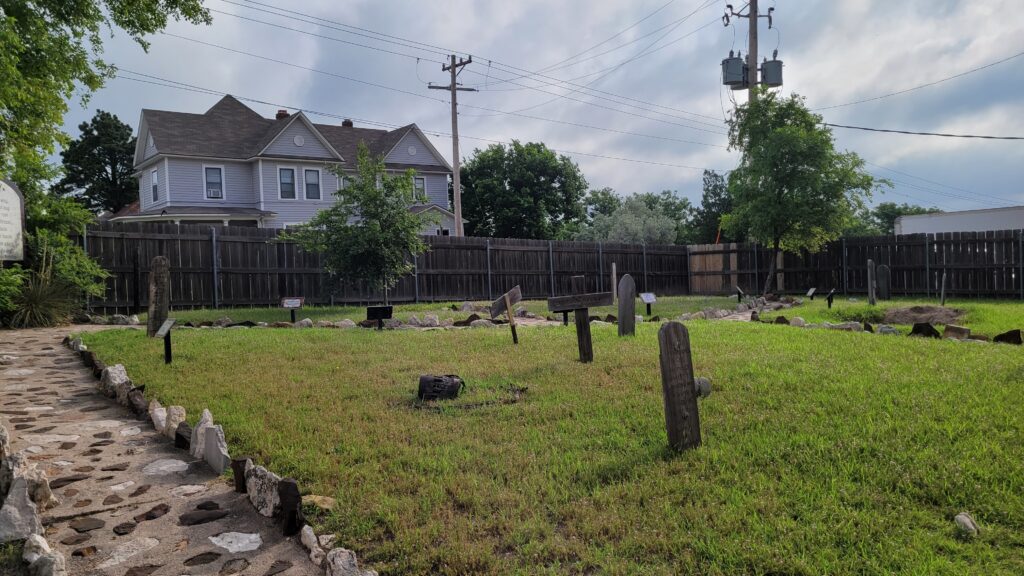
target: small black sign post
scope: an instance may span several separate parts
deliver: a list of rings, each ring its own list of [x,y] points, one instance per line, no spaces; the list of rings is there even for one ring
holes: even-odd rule
[[[367,306],[367,320],[371,321],[376,320],[378,324],[377,327],[378,330],[383,330],[384,324],[384,320],[391,319],[393,316],[393,306],[389,305],[385,306],[381,305],[382,306]]]
[[[831,309],[833,304],[834,297],[836,290],[834,287],[827,295],[827,300],[828,308]]]
[[[490,309],[490,315],[493,320],[503,312],[506,312],[510,326],[514,344],[518,345],[518,339],[516,323],[514,311],[514,305],[522,300],[521,288],[517,285],[511,290],[500,297],[491,304]]]
[[[589,307],[608,306],[613,304],[613,295],[610,291],[601,293],[581,294],[550,298],[548,300],[548,308],[550,312],[574,312],[580,360],[584,363],[593,362],[593,353],[591,333],[589,319]]]
[[[649,318],[652,313],[652,304],[656,302],[656,297],[654,293],[646,293],[646,292],[639,295],[641,300],[646,306],[646,314]]]
[[[807,296],[812,302],[814,299],[815,293],[816,291],[816,287],[811,287],[806,294],[806,298]]]
[[[296,321],[296,310],[301,309],[304,303],[304,297],[285,297],[281,299],[280,307],[286,309],[290,309],[291,322],[294,324]]]
[[[177,319],[169,318],[161,325],[155,335],[156,338],[163,338],[164,342],[164,356],[165,364],[172,364],[172,353],[171,330]]]
[[[743,298],[745,295],[744,291],[737,285],[735,288],[736,292],[737,300],[738,303],[741,303]]]

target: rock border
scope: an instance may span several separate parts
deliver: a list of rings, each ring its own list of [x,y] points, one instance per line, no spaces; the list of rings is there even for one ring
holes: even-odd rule
[[[379,576],[375,570],[359,569],[355,552],[342,547],[333,547],[334,535],[317,535],[302,516],[300,492],[294,480],[284,479],[262,466],[256,465],[250,457],[232,460],[222,427],[214,423],[213,415],[205,408],[197,424],[190,428],[186,421],[186,410],[180,406],[163,407],[157,399],[145,400],[145,387],[135,385],[122,364],[107,365],[78,338],[67,336],[62,343],[76,353],[97,379],[97,390],[132,411],[138,419],[149,419],[155,430],[173,440],[175,446],[206,462],[220,476],[229,467],[235,473],[235,492],[247,494],[249,502],[260,515],[274,519],[281,525],[285,536],[300,535],[300,540],[309,552],[310,560],[329,576]],[[66,576],[63,555],[51,551],[42,536],[36,536],[43,544],[33,543],[33,554],[39,555],[30,568],[32,576]],[[4,443],[6,431],[0,424],[0,453],[5,453]],[[35,562],[45,562],[39,567],[51,570],[35,572]],[[44,489],[52,498],[47,481]],[[29,546],[26,542],[25,555],[29,555]],[[0,473],[0,487],[4,477]],[[42,533],[41,523],[38,534]]]

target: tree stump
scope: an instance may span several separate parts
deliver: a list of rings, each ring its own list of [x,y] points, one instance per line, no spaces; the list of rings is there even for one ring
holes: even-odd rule
[[[670,322],[663,325],[659,331],[660,362],[667,434],[670,447],[676,450],[684,450],[699,446],[701,442],[700,426],[689,337],[686,327],[678,322]]]
[[[147,337],[154,337],[161,326],[168,319],[170,302],[169,271],[169,260],[163,256],[157,256],[152,260],[149,276],[149,300],[147,324]]]
[[[635,282],[629,274],[624,274],[618,284],[618,336],[631,336],[635,334],[635,318],[636,312],[635,308],[636,292]]]

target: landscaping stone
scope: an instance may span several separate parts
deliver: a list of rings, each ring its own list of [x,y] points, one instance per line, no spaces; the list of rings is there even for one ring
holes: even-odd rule
[[[167,416],[167,409],[160,406],[158,406],[151,408],[150,415],[153,427],[156,431],[161,432],[166,428]]]
[[[291,322],[283,321],[278,321],[271,324],[270,323],[270,327],[275,328],[291,328],[295,327]]]
[[[245,475],[248,495],[253,505],[260,514],[267,517],[275,516],[280,507],[280,500],[278,492],[278,485],[280,477],[261,466],[253,465],[250,460],[247,465]]]
[[[164,426],[162,430],[163,435],[173,440],[177,432],[178,426],[186,420],[186,412],[184,408],[180,406],[169,406],[166,411],[166,416]]]
[[[99,384],[100,390],[106,395],[110,397],[117,397],[120,403],[119,391],[126,385],[130,388],[131,382],[123,365],[119,364],[106,367],[102,373]],[[127,392],[125,392],[125,404],[127,400]]]
[[[45,538],[38,534],[32,534],[27,537],[23,547],[22,558],[25,563],[32,564],[41,557],[52,551]]]
[[[310,328],[314,327],[314,322],[309,318],[305,318],[295,323],[294,328]]]
[[[179,518],[179,524],[182,526],[193,526],[207,523],[222,519],[228,515],[228,511],[224,510],[198,510],[182,514]]]
[[[710,379],[706,377],[696,377],[694,380],[694,387],[697,394],[698,398],[705,398],[711,396],[712,388]]]
[[[42,534],[43,530],[37,511],[37,506],[30,500],[28,481],[24,478],[19,477],[14,479],[7,492],[0,510],[0,544],[16,540],[22,540],[33,534]]]
[[[244,558],[236,558],[228,561],[224,564],[218,573],[219,576],[225,576],[237,574],[249,567],[249,561]]]
[[[1022,333],[1020,329],[1014,329],[1016,330],[1011,330],[996,336],[992,339],[993,342],[1017,345],[1022,345]]]
[[[425,314],[423,318],[422,325],[424,327],[436,327],[440,326],[440,322],[438,316],[434,314]]]
[[[301,529],[300,536],[301,543],[309,550],[309,556],[311,561],[317,566],[321,566],[326,556],[326,554],[320,545],[318,540],[311,526],[307,525]]]
[[[329,552],[324,560],[326,567],[326,572],[327,576],[361,576],[362,572],[360,571],[355,553],[353,551],[343,548],[335,548]]]
[[[940,338],[941,336],[939,332],[929,323],[926,322],[914,323],[912,330],[909,335],[914,336],[933,338]]]
[[[0,461],[7,458],[11,454],[10,441],[10,437],[5,426],[0,423]]]
[[[103,569],[109,568],[120,564],[137,555],[145,552],[159,545],[159,541],[154,538],[138,538],[122,544],[115,548],[108,559],[97,566],[98,568]]]
[[[964,539],[970,539],[974,537],[978,534],[978,527],[971,515],[965,512],[962,512],[957,514],[954,518],[958,536]]]
[[[324,320],[320,320],[315,323],[315,327],[320,328],[334,328],[336,327],[334,323],[329,321]]]
[[[790,325],[790,321],[784,316],[777,316],[774,320],[774,324],[786,325]]]
[[[234,324],[234,321],[230,318],[225,316],[213,321],[212,326],[216,327],[220,327],[222,328]]]
[[[66,564],[64,556],[57,552],[51,552],[41,556],[29,566],[29,576],[67,576]]]
[[[187,422],[180,422],[175,432],[174,439],[174,444],[176,448],[190,452],[192,428]]]
[[[106,525],[104,521],[94,517],[83,517],[70,522],[69,527],[79,533],[83,533],[103,528]]]
[[[357,326],[355,322],[350,319],[344,319],[337,322],[336,325],[339,328],[354,328]]]
[[[157,476],[161,476],[170,474],[183,472],[188,469],[188,464],[182,460],[174,459],[159,459],[145,466],[142,471],[143,475]]]
[[[900,334],[899,330],[891,326],[884,324],[877,325],[876,333],[883,335],[896,335]]]
[[[205,435],[208,429],[213,426],[213,418],[209,410],[204,409],[198,422],[193,428],[190,443],[190,450],[193,457],[200,458],[204,458],[205,454]]]
[[[262,540],[259,533],[226,532],[208,538],[212,543],[217,546],[225,549],[232,553],[248,552],[259,549],[262,545]]]
[[[949,324],[947,324],[944,329],[942,337],[948,339],[966,339],[970,337],[971,333],[971,329],[970,328]]]
[[[229,466],[230,462],[227,446],[222,427],[219,425],[215,425],[207,428],[204,437],[205,446],[204,449],[204,457],[206,461],[218,475],[223,474],[224,470]]]
[[[802,317],[796,316],[789,322],[791,326],[798,327],[804,327],[808,324]]]
[[[470,322],[469,326],[472,328],[492,328],[496,326],[494,323],[489,320],[485,319],[478,319]]]
[[[109,320],[109,324],[114,325],[130,325],[132,324],[131,320],[128,316],[120,314],[113,314]]]

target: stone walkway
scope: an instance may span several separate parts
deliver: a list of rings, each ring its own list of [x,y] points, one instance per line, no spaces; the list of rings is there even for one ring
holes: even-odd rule
[[[0,332],[0,354],[17,357],[8,365],[0,367],[0,420],[12,437],[12,451],[22,451],[48,474],[54,494],[61,502],[43,513],[44,534],[52,547],[65,555],[69,574],[114,576],[232,574],[294,576],[320,574],[297,539],[283,538],[281,528],[256,512],[245,495],[237,494],[202,461],[194,459],[185,451],[175,449],[171,440],[156,433],[148,421],[136,420],[126,409],[97,392],[96,381],[75,355],[60,344],[68,328]]]

